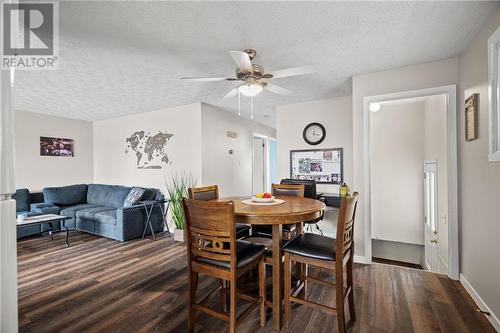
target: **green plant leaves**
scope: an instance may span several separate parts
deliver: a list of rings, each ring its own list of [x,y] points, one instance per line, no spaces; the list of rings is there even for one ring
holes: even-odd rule
[[[168,197],[170,201],[170,213],[176,229],[184,229],[185,223],[182,199],[188,197],[188,188],[196,186],[196,181],[191,175],[181,174],[174,174],[166,183],[166,190]]]

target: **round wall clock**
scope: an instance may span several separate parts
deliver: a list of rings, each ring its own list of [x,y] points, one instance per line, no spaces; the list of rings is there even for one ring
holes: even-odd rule
[[[317,145],[319,144],[325,139],[326,135],[326,131],[323,125],[319,123],[310,123],[304,128],[303,133],[303,138],[305,142],[311,145]]]

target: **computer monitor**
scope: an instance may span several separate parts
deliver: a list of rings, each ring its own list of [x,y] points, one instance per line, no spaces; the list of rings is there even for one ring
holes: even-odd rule
[[[280,184],[291,184],[289,185],[303,184],[304,186],[304,197],[308,198],[317,199],[316,181],[312,180],[307,180],[287,179],[282,179]]]

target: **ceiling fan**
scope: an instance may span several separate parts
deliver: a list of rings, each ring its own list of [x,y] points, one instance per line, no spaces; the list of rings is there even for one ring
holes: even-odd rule
[[[289,68],[266,73],[263,66],[251,62],[256,57],[257,53],[254,49],[246,49],[243,51],[229,51],[229,53],[237,65],[235,73],[235,77],[187,77],[181,78],[182,80],[198,82],[233,81],[240,81],[241,83],[229,91],[222,99],[227,99],[235,96],[238,92],[246,96],[251,97],[255,96],[264,90],[280,95],[289,95],[291,91],[278,85],[268,82],[272,79],[283,78],[302,75],[316,72],[313,66],[305,66]]]

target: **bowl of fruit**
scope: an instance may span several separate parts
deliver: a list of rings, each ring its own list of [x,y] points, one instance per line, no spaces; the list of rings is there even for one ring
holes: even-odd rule
[[[268,193],[267,192],[263,193],[259,193],[255,194],[256,195],[252,197],[252,201],[260,203],[266,203],[273,202],[275,198],[275,197],[270,194],[272,193]]]

